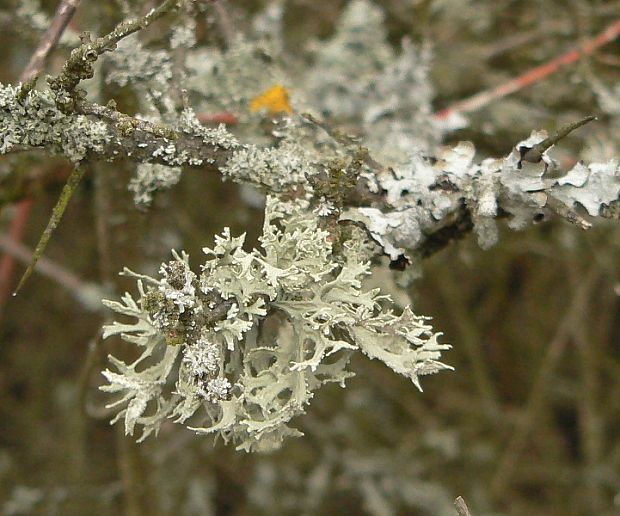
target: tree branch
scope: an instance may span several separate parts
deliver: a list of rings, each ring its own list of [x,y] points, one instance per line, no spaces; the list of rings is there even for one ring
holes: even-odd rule
[[[62,0],[59,5],[52,21],[49,27],[31,57],[26,67],[20,77],[20,82],[24,83],[29,81],[36,77],[43,69],[46,59],[58,42],[74,14],[81,0]]]
[[[561,130],[550,138],[543,132],[536,132],[515,146],[510,154],[498,160],[474,161],[475,149],[467,142],[441,151],[435,159],[414,155],[411,161],[395,170],[377,163],[372,158],[359,160],[368,153],[359,145],[359,152],[354,149],[355,143],[337,143],[351,162],[343,165],[360,171],[353,189],[341,193],[344,203],[339,219],[362,223],[394,262],[408,251],[419,257],[429,256],[473,230],[484,248],[496,241],[494,219],[506,219],[511,227],[522,227],[549,214],[556,214],[585,230],[591,225],[579,212],[581,206],[593,217],[602,216],[613,217],[616,212],[610,208],[620,195],[620,184],[615,163],[585,165],[579,162],[572,170],[561,170],[547,154],[550,145],[559,140],[564,134],[590,120],[586,118]],[[41,105],[55,102],[49,93],[31,90],[23,100],[9,86],[0,97],[12,97],[5,101],[6,109],[22,110],[21,118],[8,139],[12,146],[32,146],[63,155],[76,162],[86,159],[111,161],[126,159],[136,162],[219,170],[234,181],[250,183],[264,190],[292,195],[301,190],[317,193],[333,187],[324,172],[334,165],[329,157],[308,162],[302,148],[282,146],[266,148],[240,144],[222,125],[217,129],[202,127],[191,110],[184,111],[174,126],[156,124],[120,113],[111,106],[83,104],[84,113],[60,113],[48,120],[41,118]],[[539,162],[529,163],[522,158],[535,154]],[[25,133],[21,126],[35,126],[35,130]]]

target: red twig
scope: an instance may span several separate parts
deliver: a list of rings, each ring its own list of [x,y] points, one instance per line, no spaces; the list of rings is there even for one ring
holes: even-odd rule
[[[520,76],[489,90],[483,91],[435,113],[434,118],[438,120],[447,120],[459,114],[475,111],[495,100],[513,93],[554,73],[564,66],[573,63],[582,57],[590,54],[595,50],[617,38],[620,34],[620,19],[609,26],[597,36],[585,42],[580,46],[528,71]]]
[[[33,202],[32,198],[27,198],[18,202],[16,208],[16,212],[12,220],[8,237],[13,242],[18,243],[22,240],[30,213]],[[0,262],[0,308],[3,306],[11,290],[11,279],[13,275],[15,267],[15,262],[14,258],[11,254],[5,253]]]
[[[218,124],[222,123],[226,125],[234,125],[238,123],[236,116],[232,113],[223,111],[224,112],[210,113],[198,113],[197,118],[202,124]]]
[[[19,78],[20,82],[24,83],[34,79],[42,70],[51,51],[57,44],[79,5],[80,0],[61,0],[48,29],[42,37],[37,47]],[[32,206],[32,199],[25,199],[18,202],[15,216],[11,224],[9,235],[13,242],[19,243],[23,237]],[[4,305],[11,289],[11,281],[15,267],[14,257],[9,254],[5,254],[0,261],[0,311]]]

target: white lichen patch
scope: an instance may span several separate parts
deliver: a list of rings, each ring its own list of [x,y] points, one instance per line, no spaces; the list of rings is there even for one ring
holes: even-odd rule
[[[221,170],[225,177],[240,182],[250,183],[267,189],[272,192],[278,192],[295,185],[309,188],[307,177],[316,173],[316,166],[312,159],[312,154],[305,149],[301,145],[286,141],[278,147],[261,148],[251,145],[242,147],[235,151],[231,158]]]
[[[581,206],[593,217],[600,216],[604,208],[620,197],[620,168],[616,159],[605,163],[577,164],[565,174],[557,176],[558,165],[545,151],[539,164],[522,161],[523,152],[546,139],[547,135],[545,131],[534,131],[528,138],[518,143],[504,159],[487,159],[478,164],[475,160],[475,149],[469,142],[462,142],[453,147],[440,150],[436,160],[429,160],[416,153],[411,155],[409,161],[399,166],[383,170],[378,176],[380,187],[385,193],[388,208],[381,209],[364,207],[346,209],[339,219],[362,222],[372,237],[392,260],[410,250],[416,250],[424,241],[424,237],[440,225],[444,218],[462,208],[468,209],[479,244],[486,249],[495,244],[498,238],[497,217],[501,208],[510,228],[521,229],[531,223],[538,214],[549,209],[564,216]],[[564,207],[549,206],[550,200]]]
[[[134,87],[138,84],[152,86],[153,83],[159,83],[162,88],[172,79],[172,65],[169,53],[164,50],[145,49],[139,40],[138,35],[135,34],[119,42],[114,52],[108,54],[105,58],[108,62],[108,70],[105,79],[108,84],[115,84],[122,87],[129,85]]]
[[[225,128],[224,124],[219,124],[217,128],[204,127],[197,118],[193,109],[188,107],[182,111],[176,124],[177,130],[185,134],[200,137],[206,143],[224,149],[232,149],[238,147],[239,143],[236,137]]]
[[[0,85],[0,154],[11,152],[16,147],[43,147],[52,152],[60,154],[77,163],[84,159],[90,151],[101,154],[110,138],[106,124],[93,120],[81,115],[66,115],[57,108],[51,92],[33,90],[20,97],[21,86]]]
[[[587,166],[581,163],[576,164],[574,168],[565,176],[558,179],[550,190],[552,196],[569,206],[579,204],[587,210],[588,214],[595,217],[600,215],[601,207],[617,200],[620,195],[620,167],[617,160],[611,160],[606,163],[592,163]]]
[[[133,194],[135,204],[139,206],[149,206],[156,191],[168,189],[177,184],[181,176],[181,168],[177,167],[173,167],[156,164],[139,164],[136,168],[134,176],[129,183],[128,188]]]

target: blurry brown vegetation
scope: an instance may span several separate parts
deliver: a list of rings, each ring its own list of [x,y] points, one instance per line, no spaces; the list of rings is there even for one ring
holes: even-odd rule
[[[20,295],[0,308],[0,508],[15,498],[18,485],[36,489],[32,512],[66,514],[191,514],[196,490],[203,493],[217,514],[258,514],[249,488],[266,460],[288,479],[272,511],[297,513],[286,500],[302,492],[294,472],[312,468],[328,449],[346,449],[368,458],[381,455],[411,457],[420,480],[441,487],[453,498],[462,494],[474,514],[616,514],[620,509],[620,229],[613,221],[584,233],[562,222],[543,222],[522,233],[503,231],[499,245],[485,253],[471,237],[428,259],[412,293],[418,313],[433,315],[434,325],[454,347],[444,357],[457,371],[428,378],[422,394],[382,365],[359,358],[353,369],[359,372],[345,391],[335,386],[323,389],[308,414],[296,421],[307,437],[290,442],[269,457],[242,454],[177,426],[164,427],[161,435],[140,445],[121,435],[121,427],[109,427],[104,398],[97,390],[106,353],[123,349],[118,342],[100,342],[100,327],[109,315],[81,309],[72,292],[35,273]],[[150,212],[136,211],[126,187],[132,166],[93,164],[45,254],[84,280],[106,285],[113,297],[132,285],[115,275],[124,266],[148,272],[168,256],[170,247],[186,249],[193,257],[227,224],[235,234],[247,230],[253,244],[261,225],[261,211],[246,207],[235,185],[221,183],[217,176],[188,172],[172,191],[160,195]],[[514,77],[602,30],[620,11],[620,2],[587,0],[383,1],[391,38],[396,45],[404,35],[432,42],[434,57],[432,70],[437,109]],[[472,114],[468,128],[449,135],[450,141],[471,139],[483,156],[501,156],[534,128],[553,128],[591,113],[602,119],[562,143],[562,160],[580,159],[586,140],[609,134],[609,120],[600,110],[586,78],[592,76],[611,87],[620,81],[620,41],[615,41],[583,60],[514,95]],[[24,243],[34,247],[66,176],[63,161],[29,153],[0,160],[0,231],[7,234],[14,212],[9,185],[3,184],[5,170],[45,171],[45,179],[28,188],[35,203]],[[289,50],[298,52],[309,37],[329,35],[344,1],[287,0],[286,17]],[[38,38],[10,18],[12,0],[0,0],[0,81],[15,82]],[[76,30],[105,31],[120,19],[116,2],[83,2],[73,23]],[[359,494],[340,482],[336,468],[330,496],[313,510],[318,514],[360,513],[365,510]],[[247,1],[224,4],[239,27],[265,2]],[[219,41],[218,25],[201,24],[201,38]],[[338,420],[344,411],[355,424],[355,431],[338,432]],[[67,50],[56,50],[47,71],[58,68]],[[123,91],[109,91],[129,111],[132,102]],[[207,475],[212,481],[209,493],[200,490]],[[51,16],[56,1],[42,2]]]

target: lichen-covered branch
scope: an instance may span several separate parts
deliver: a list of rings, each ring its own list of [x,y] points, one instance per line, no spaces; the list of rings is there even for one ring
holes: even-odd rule
[[[426,257],[473,228],[483,246],[487,247],[495,241],[495,218],[507,219],[510,227],[519,228],[552,212],[585,229],[591,224],[583,217],[609,216],[611,207],[618,199],[617,162],[586,165],[579,163],[571,170],[562,171],[546,152],[536,151],[540,156],[536,164],[523,159],[547,139],[546,132],[534,132],[530,138],[516,144],[513,150],[506,158],[474,162],[475,148],[466,142],[442,151],[434,160],[412,152],[409,162],[392,168],[380,166],[373,159],[360,164],[355,189],[350,192],[339,216],[341,220],[361,222],[394,261],[407,251]],[[112,108],[90,104],[85,105],[86,114],[64,113],[57,109],[49,92],[30,91],[20,99],[21,88],[4,85],[0,90],[0,129],[4,135],[0,152],[11,152],[14,148],[37,147],[63,155],[75,163],[87,158],[112,161],[118,159],[172,166],[203,166],[221,170],[224,175],[236,181],[251,183],[271,192],[302,191],[309,195],[320,191],[317,184],[330,182],[324,171],[333,165],[329,156],[325,158],[289,140],[285,140],[278,146],[267,148],[241,144],[222,126],[216,129],[204,128],[189,109],[182,114],[175,128],[124,115]]]
[[[112,161],[122,159],[143,163],[157,163],[170,166],[189,165],[223,166],[233,149],[238,146],[237,140],[222,128],[218,129],[205,128],[196,120],[191,111],[187,111],[181,118],[177,127],[171,128],[124,115],[110,108],[91,104],[84,106],[87,114],[65,113],[56,107],[53,95],[48,91],[31,90],[24,95],[21,87],[0,85],[0,154],[10,153],[16,149],[39,148],[65,157],[75,163],[88,159]]]
[[[582,229],[587,229],[592,225],[586,218],[613,217],[610,207],[616,205],[620,192],[619,166],[617,160],[587,165],[579,161],[571,170],[562,170],[545,150],[538,163],[523,162],[522,156],[547,138],[546,132],[541,131],[516,144],[511,153],[502,159],[488,159],[478,163],[474,162],[475,149],[467,142],[442,150],[434,160],[413,154],[408,163],[377,174],[376,188],[385,193],[385,203],[380,207],[351,208],[342,217],[363,223],[394,261],[408,250],[425,258],[450,241],[473,229],[481,246],[487,248],[497,241],[497,220],[504,219],[512,229],[520,229],[551,214],[559,215]]]
[[[406,254],[426,256],[473,228],[483,248],[493,244],[497,238],[496,219],[505,218],[512,227],[519,229],[550,210],[585,228],[590,227],[577,212],[581,205],[591,217],[601,216],[620,194],[617,163],[578,165],[563,174],[549,174],[557,165],[544,151],[538,163],[522,162],[523,153],[547,139],[545,132],[534,133],[504,158],[475,163],[473,145],[464,143],[440,152],[435,161],[414,154],[409,162],[399,168],[371,170],[355,152],[347,159],[325,162],[289,142],[269,149],[238,145],[221,170],[230,178],[262,187],[280,196],[268,198],[262,240],[263,251],[243,251],[243,237],[234,238],[226,231],[213,248],[204,250],[208,257],[200,276],[190,270],[187,256],[175,256],[175,260],[162,266],[160,279],[139,276],[139,304],[126,295],[123,304],[109,303],[115,311],[136,317],[136,324],[110,326],[107,335],[115,334],[146,348],[140,360],[129,365],[112,358],[115,369],[106,371],[107,391],[121,393],[119,418],[124,418],[127,432],[132,434],[136,424],[144,426],[143,438],[158,430],[162,421],[171,417],[200,433],[216,433],[246,450],[265,450],[279,445],[284,437],[298,434],[287,425],[293,417],[303,412],[315,389],[327,381],[343,382],[350,373],[345,369],[351,353],[358,350],[410,379],[419,387],[419,376],[449,368],[438,359],[447,346],[439,343],[437,334],[407,307],[398,317],[384,307],[389,298],[362,289],[361,277],[369,273],[369,258],[382,251],[398,265]],[[363,180],[369,192],[379,193],[376,203],[364,206],[347,205],[348,191],[357,189]],[[157,365],[146,367],[141,362],[154,355],[164,357]],[[354,222],[345,233],[339,223]],[[283,200],[293,192],[296,196],[294,203]]]
[[[497,239],[496,219],[506,219],[510,227],[520,228],[549,214],[558,215],[584,229],[591,227],[580,209],[592,217],[613,217],[620,190],[617,162],[586,165],[579,163],[569,171],[561,171],[547,153],[549,138],[542,131],[517,144],[506,158],[474,163],[474,147],[465,143],[443,151],[434,160],[413,153],[408,163],[392,168],[380,166],[374,160],[350,158],[348,163],[358,162],[355,188],[347,190],[342,184],[331,184],[332,179],[324,171],[334,167],[331,161],[288,140],[273,148],[242,145],[222,127],[215,129],[204,128],[188,108],[173,128],[121,114],[111,107],[85,104],[88,115],[60,112],[47,92],[29,91],[24,96],[21,88],[6,86],[0,90],[0,106],[4,114],[0,122],[4,138],[0,151],[9,152],[16,147],[42,147],[65,156],[76,163],[84,159],[125,159],[174,167],[186,165],[214,167],[235,181],[251,183],[267,191],[315,196],[314,204],[327,203],[324,209],[331,212],[334,199],[330,198],[330,184],[340,196],[336,215],[339,220],[349,220],[361,224],[396,265],[407,255],[427,257],[474,229],[483,248],[491,246]],[[538,158],[525,160],[534,152]]]

